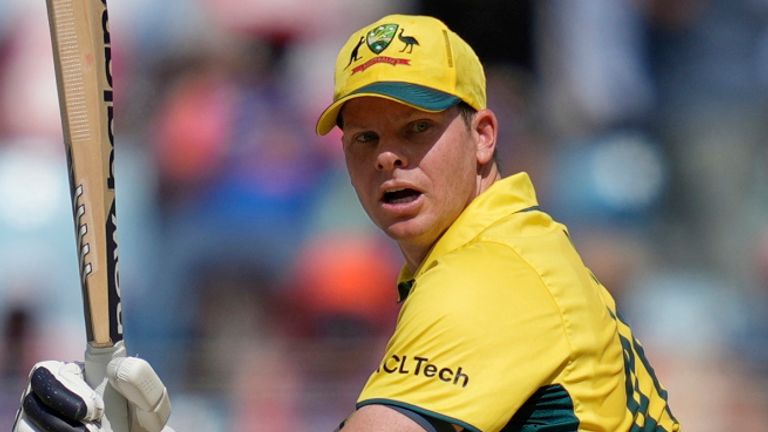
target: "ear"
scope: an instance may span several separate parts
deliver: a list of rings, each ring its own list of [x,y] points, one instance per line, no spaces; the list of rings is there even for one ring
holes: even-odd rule
[[[490,109],[482,109],[473,115],[472,128],[472,133],[475,137],[477,146],[476,155],[478,164],[484,165],[492,161],[496,146],[498,131],[498,123],[495,115]]]

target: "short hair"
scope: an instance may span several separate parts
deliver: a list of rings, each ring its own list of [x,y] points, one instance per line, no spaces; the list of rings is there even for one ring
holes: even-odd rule
[[[464,101],[460,101],[457,105],[459,112],[466,126],[470,129],[472,122],[474,116],[477,112],[477,110]]]
[[[467,128],[470,130],[474,116],[478,111],[465,102],[460,101],[457,106],[459,113],[463,120]],[[498,147],[494,149],[493,160],[501,170],[500,159],[498,153]]]

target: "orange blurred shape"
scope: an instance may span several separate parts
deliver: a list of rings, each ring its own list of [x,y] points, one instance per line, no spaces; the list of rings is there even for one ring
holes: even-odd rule
[[[324,234],[313,239],[303,248],[297,260],[294,276],[297,300],[311,315],[320,316],[340,314],[357,317],[375,324],[390,319],[396,307],[396,279],[399,265],[394,252],[376,236],[369,234],[341,232]]]

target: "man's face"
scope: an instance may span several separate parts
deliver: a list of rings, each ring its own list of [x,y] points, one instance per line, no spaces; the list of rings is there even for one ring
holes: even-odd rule
[[[432,246],[478,193],[478,162],[475,136],[455,107],[439,113],[424,112],[386,99],[374,97],[360,97],[347,102],[343,109],[343,148],[352,184],[364,208],[373,222],[399,243],[407,258],[413,250],[421,261]]]

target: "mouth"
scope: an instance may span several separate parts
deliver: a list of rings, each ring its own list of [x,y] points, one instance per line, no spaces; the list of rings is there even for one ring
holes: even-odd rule
[[[413,202],[417,200],[422,194],[422,193],[414,189],[408,188],[403,188],[401,189],[396,189],[388,191],[383,193],[382,202],[389,204],[405,204]]]

